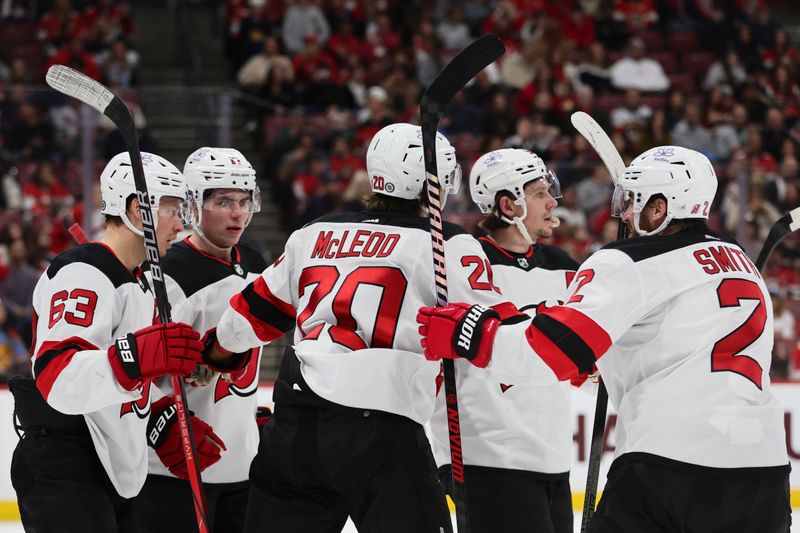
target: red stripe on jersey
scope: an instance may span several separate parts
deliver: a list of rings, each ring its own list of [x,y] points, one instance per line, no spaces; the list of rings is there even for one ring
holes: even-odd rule
[[[263,298],[280,311],[290,317],[296,318],[296,311],[292,305],[282,300],[273,294],[266,283],[263,277],[260,276],[254,281],[253,286],[255,293]]]
[[[54,384],[59,375],[69,364],[76,352],[86,350],[98,350],[99,348],[82,338],[74,336],[64,340],[43,342],[34,359],[35,381],[37,386],[46,401]]]
[[[266,342],[274,340],[282,336],[285,332],[267,323],[254,316],[250,309],[250,305],[246,300],[242,293],[237,293],[230,301],[230,306],[247,320],[257,337],[262,341]]]
[[[529,344],[539,356],[551,369],[556,375],[559,381],[567,380],[579,374],[579,370],[576,364],[554,343],[533,324],[526,329],[525,335]]]
[[[567,327],[580,337],[589,347],[593,352],[595,360],[599,359],[611,346],[611,339],[607,332],[591,318],[579,311],[573,308],[565,306],[554,306],[542,312]]]

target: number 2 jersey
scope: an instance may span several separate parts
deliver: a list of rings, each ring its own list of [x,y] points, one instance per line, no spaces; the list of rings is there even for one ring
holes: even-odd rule
[[[268,265],[257,251],[244,244],[232,248],[232,261],[226,261],[206,254],[193,246],[188,237],[182,241],[173,245],[161,262],[174,321],[187,323],[202,335],[216,326],[223,313],[229,306],[229,300],[258,276]],[[256,420],[258,376],[261,351],[260,345],[253,353],[244,369],[230,375],[230,382],[216,374],[209,386],[185,386],[188,405],[195,415],[209,424],[226,445],[227,450],[222,452],[220,460],[203,471],[203,481],[211,483],[227,483],[244,481],[248,478],[249,466],[257,451],[259,436]],[[150,474],[174,477],[162,463],[153,449],[149,449]],[[161,390],[171,394],[170,380],[162,380]]]
[[[147,381],[141,390],[127,391],[120,386],[112,371],[106,350],[115,339],[153,324],[155,313],[154,297],[139,271],[135,275],[120,262],[110,248],[100,243],[90,243],[68,250],[55,258],[37,284],[33,294],[34,328],[35,336],[32,363],[37,387],[50,406],[64,414],[81,415],[85,418],[97,455],[115,489],[124,498],[136,497],[143,485],[147,474],[146,427],[150,412],[151,383]]]
[[[238,352],[274,339],[295,326],[294,349],[304,383],[291,383],[290,388],[300,390],[306,386],[323,399],[347,407],[379,410],[404,416],[424,425],[432,413],[440,362],[429,362],[422,356],[416,316],[420,306],[435,306],[436,298],[431,241],[427,219],[409,214],[365,212],[339,214],[321,218],[294,232],[287,241],[285,253],[249,286],[231,301],[232,308],[223,315],[217,330],[219,341],[223,347]],[[485,264],[486,258],[478,242],[457,225],[445,224],[444,234],[448,294],[453,301],[468,299],[486,305],[501,303],[502,299],[490,286],[487,272],[475,273],[474,263]],[[470,283],[479,283],[484,289],[473,290]]]
[[[570,384],[557,382],[545,385],[517,384],[515,380],[501,381],[465,360],[457,360],[455,364],[461,423],[461,434],[464,464],[567,476],[570,468],[572,433],[572,417],[570,407]],[[579,264],[558,248],[537,243],[525,253],[509,253],[487,237],[480,237],[480,241],[491,265],[493,281],[504,297],[522,311],[534,316],[539,308],[565,301],[567,287]],[[430,426],[433,452],[438,466],[451,463],[444,392],[439,392]]]
[[[757,269],[737,244],[726,242],[704,229],[688,229],[672,235],[636,238],[614,243],[595,253],[581,266],[569,288],[567,304],[538,313],[531,323],[499,328],[490,369],[493,373],[525,376],[534,382],[551,383],[589,369],[595,361],[618,413],[616,431],[616,455],[654,462],[682,463],[717,468],[771,467],[788,468],[783,412],[770,390],[769,371],[773,340],[773,313],[767,289]]]

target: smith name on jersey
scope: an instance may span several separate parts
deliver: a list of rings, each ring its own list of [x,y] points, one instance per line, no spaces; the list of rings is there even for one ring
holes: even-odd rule
[[[512,380],[500,381],[464,360],[456,360],[456,377],[461,413],[461,430],[464,464],[468,465],[519,470],[568,477],[570,465],[572,433],[569,383],[554,383],[542,386],[519,384]],[[535,244],[525,253],[513,253],[503,249],[488,237],[480,237],[480,242],[491,266],[492,279],[488,280],[499,288],[503,297],[531,316],[535,315],[538,309],[564,302],[568,285],[574,275],[578,264],[563,251],[553,246]],[[431,423],[432,448],[438,466],[451,463],[444,393],[440,391]],[[477,274],[489,269],[485,264],[472,263],[474,283],[479,283]]]
[[[295,326],[294,348],[303,382],[290,384],[291,388],[308,387],[324,400],[348,407],[380,410],[405,416],[421,424],[430,419],[440,363],[427,361],[421,353],[420,338],[415,318],[419,307],[435,305],[436,298],[431,243],[427,218],[395,213],[364,212],[340,214],[321,218],[293,233],[287,242],[284,254],[257,279],[231,301],[233,308],[224,314],[217,331],[221,344],[228,349],[239,351],[276,338]],[[448,289],[451,299],[468,299],[488,306],[503,301],[488,282],[486,271],[476,279],[484,289],[476,291],[470,287],[470,277],[475,275],[474,263],[486,264],[487,260],[478,242],[458,226],[447,224],[444,231]]]
[[[60,255],[52,262],[35,287],[33,298],[35,340],[32,361],[37,386],[48,403],[55,409],[65,414],[83,415],[99,458],[117,492],[127,499],[138,494],[147,476],[146,426],[150,411],[151,384],[147,381],[141,391],[127,391],[121,387],[114,376],[106,351],[118,337],[152,325],[155,317],[154,297],[139,271],[135,276],[123,265],[109,248],[100,243],[90,243],[74,248]]]
[[[546,383],[566,379],[596,363],[619,415],[615,434],[617,457],[633,452],[642,460],[679,462],[714,468],[772,467],[788,464],[782,411],[769,388],[769,370],[773,342],[773,313],[767,289],[757,269],[739,246],[700,229],[689,229],[673,235],[636,238],[608,245],[585,261],[569,287],[567,304],[540,312],[531,323],[500,327],[494,346],[503,350],[493,357],[490,370],[500,375],[524,376],[533,382]]]
[[[186,323],[202,334],[216,326],[223,313],[229,306],[229,300],[256,278],[268,265],[257,251],[243,243],[231,249],[232,261],[228,261],[203,253],[187,239],[173,245],[163,259],[162,264],[173,320]],[[256,421],[258,374],[261,350],[258,346],[244,369],[231,375],[230,382],[218,374],[210,385],[186,388],[187,401],[194,414],[209,424],[228,447],[228,451],[222,453],[220,460],[203,472],[203,482],[226,483],[245,481],[248,477],[249,466],[258,448],[258,430]],[[150,449],[149,458],[150,474],[172,476],[157,456],[154,450]],[[161,390],[172,391],[168,380],[163,380]]]

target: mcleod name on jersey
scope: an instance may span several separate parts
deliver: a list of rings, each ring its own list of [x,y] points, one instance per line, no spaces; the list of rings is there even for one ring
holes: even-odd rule
[[[520,385],[513,380],[500,381],[464,360],[457,360],[457,389],[459,393],[459,406],[464,414],[461,418],[461,429],[464,463],[468,465],[510,469],[549,474],[557,474],[567,478],[570,465],[572,430],[570,406],[569,383],[555,383],[543,386]],[[501,290],[503,297],[531,316],[535,315],[538,309],[564,301],[567,287],[579,264],[558,248],[537,244],[524,253],[509,253],[485,236],[479,239],[491,265],[494,280],[489,280]],[[447,431],[444,395],[440,390],[431,422],[432,447],[438,466],[450,463],[449,435]],[[469,278],[477,289],[486,266],[480,263],[470,263],[473,273]]]
[[[411,215],[366,212],[336,215],[322,218],[293,233],[287,242],[285,253],[254,282],[231,301],[232,309],[225,313],[217,330],[220,343],[228,349],[239,351],[276,338],[295,326],[294,348],[304,383],[289,384],[296,390],[306,386],[325,400],[344,406],[380,410],[405,416],[421,424],[428,420],[432,411],[439,363],[426,361],[422,355],[415,317],[420,306],[436,303],[431,244],[427,219]],[[470,286],[470,277],[475,275],[474,263],[486,264],[487,260],[478,242],[456,225],[445,225],[448,290],[451,298],[491,305],[502,301],[488,282],[486,273],[478,280],[484,288],[475,292]]]
[[[494,344],[496,352],[490,366],[496,374],[524,375],[533,382],[553,382],[589,369],[595,360],[617,410],[616,455],[635,454],[638,459],[656,461],[668,460],[715,468],[769,467],[788,464],[782,410],[770,391],[768,374],[773,344],[773,313],[768,293],[760,274],[738,245],[721,241],[717,236],[698,230],[686,230],[674,235],[637,238],[609,245],[583,263],[567,292],[571,295],[565,305],[540,312],[530,324],[501,327]]]
[[[193,246],[188,238],[172,246],[162,261],[173,321],[188,323],[201,334],[216,327],[222,314],[229,306],[229,300],[257,277],[268,266],[259,253],[247,245],[232,248],[232,262],[207,255]],[[255,349],[245,369],[231,375],[231,381],[227,381],[218,374],[208,386],[186,387],[187,402],[195,415],[212,426],[214,431],[226,444],[228,451],[222,453],[220,460],[203,472],[203,482],[226,483],[245,481],[248,477],[249,466],[258,448],[258,429],[255,418],[257,402],[258,375],[261,347]],[[150,473],[173,477],[160,460],[154,450],[149,449]],[[160,388],[170,393],[171,386],[168,380],[162,380]]]
[[[117,492],[127,499],[139,493],[147,475],[146,426],[150,410],[151,383],[147,381],[141,391],[127,391],[119,385],[111,369],[106,349],[119,337],[152,325],[155,314],[154,298],[142,276],[131,273],[104,244],[90,243],[70,250],[58,256],[51,264],[36,286],[33,297],[35,343],[33,353],[33,369],[38,389],[53,408],[65,414],[80,414],[84,416],[98,456]]]

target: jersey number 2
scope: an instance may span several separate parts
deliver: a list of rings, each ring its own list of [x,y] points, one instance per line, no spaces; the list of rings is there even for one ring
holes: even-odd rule
[[[393,267],[371,267],[363,266],[355,269],[345,277],[332,302],[333,313],[337,320],[337,324],[330,327],[329,334],[332,340],[353,350],[368,348],[364,341],[356,332],[359,327],[352,313],[353,300],[357,289],[362,285],[372,285],[382,288],[381,298],[377,305],[377,314],[369,347],[376,348],[392,348],[398,320],[406,289],[407,282],[401,270]],[[297,318],[297,323],[306,340],[319,337],[321,326],[306,332],[303,325],[314,313],[320,301],[332,291],[341,274],[335,266],[320,265],[306,268],[302,271],[299,282],[299,294],[301,298],[308,286],[316,285],[312,291],[307,305]]]
[[[720,308],[739,307],[742,300],[756,300],[757,304],[747,320],[733,331],[715,343],[711,357],[711,372],[726,371],[735,372],[752,382],[761,390],[763,369],[755,359],[740,353],[754,342],[763,334],[767,316],[763,294],[759,286],[754,282],[742,279],[724,279],[716,289]]]

